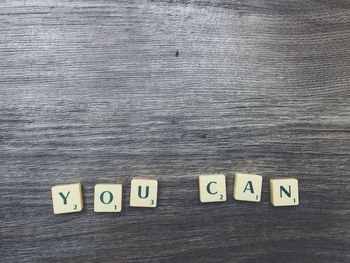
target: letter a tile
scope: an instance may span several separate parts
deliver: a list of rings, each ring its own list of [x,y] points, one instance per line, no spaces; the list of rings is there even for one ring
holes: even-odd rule
[[[132,179],[131,183],[130,204],[131,207],[153,207],[153,208],[157,206],[157,198],[158,182],[157,180],[143,179]]]
[[[236,200],[245,201],[256,202],[260,202],[261,198],[262,184],[262,176],[254,174],[249,174],[237,173],[235,174],[234,185],[234,191],[233,196]]]
[[[212,174],[210,175],[200,175],[199,178],[199,188],[200,202],[204,203],[211,202],[221,202],[226,201],[227,196],[226,191],[226,178],[224,174]]]
[[[83,208],[82,188],[80,183],[74,183],[76,184],[59,185],[53,186],[51,190],[52,194],[52,197],[54,214],[60,214],[67,213],[80,212]]]

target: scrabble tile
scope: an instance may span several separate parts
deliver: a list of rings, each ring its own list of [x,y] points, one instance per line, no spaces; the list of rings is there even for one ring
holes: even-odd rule
[[[234,190],[233,195],[234,199],[244,201],[256,202],[260,202],[261,198],[262,184],[262,176],[254,174],[235,173],[234,186]]]
[[[299,205],[298,181],[297,179],[296,179],[291,178],[287,179],[271,179],[270,182],[270,187],[271,203],[275,206],[290,206]]]
[[[157,180],[145,179],[132,179],[131,183],[130,204],[131,207],[156,207],[157,205],[157,198],[158,182]]]
[[[210,175],[200,175],[199,178],[199,186],[200,202],[204,203],[211,202],[221,202],[226,201],[227,194],[226,193],[226,178],[224,174],[212,174]]]
[[[76,184],[57,185],[52,187],[51,191],[52,193],[52,197],[54,214],[59,214],[68,213],[79,212],[83,209],[83,205],[82,188],[80,183],[74,183]]]
[[[122,185],[120,184],[96,184],[95,186],[94,199],[94,211],[97,212],[121,212],[122,208]]]

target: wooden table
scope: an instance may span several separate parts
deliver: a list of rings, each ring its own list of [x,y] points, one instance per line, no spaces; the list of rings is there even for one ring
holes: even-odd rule
[[[350,249],[350,2],[337,0],[327,1],[271,1],[265,0],[243,1],[214,0],[204,1],[54,1],[50,0],[16,1],[9,0],[0,2],[0,203],[1,207],[0,262],[309,262],[350,262]],[[50,189],[54,185],[81,181],[84,188],[84,212],[57,216],[53,214]],[[124,184],[123,212],[118,214],[93,213],[93,190],[95,183],[115,183]],[[200,204],[198,194],[198,174],[215,172],[227,174],[228,202],[214,204]],[[233,176],[237,171],[264,175],[262,203],[239,202],[232,199]],[[137,177],[154,178],[159,180],[158,208],[154,209],[130,208],[129,203],[130,180]],[[300,206],[277,208],[270,204],[269,178],[298,178],[300,191]]]

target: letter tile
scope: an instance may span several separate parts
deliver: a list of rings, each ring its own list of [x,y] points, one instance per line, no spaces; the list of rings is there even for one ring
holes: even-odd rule
[[[256,202],[260,202],[261,198],[262,184],[262,176],[254,174],[237,173],[235,174],[234,185],[234,190],[233,195],[234,199],[244,201]]]
[[[121,212],[122,208],[122,185],[120,184],[96,184],[95,186],[94,199],[94,211],[97,212]]]
[[[59,214],[68,213],[79,212],[83,209],[83,205],[82,188],[80,183],[76,183],[74,184],[58,185],[51,187],[53,206],[54,214]]]
[[[157,198],[158,182],[157,180],[145,179],[132,179],[131,181],[130,204],[131,207],[156,207],[157,205]]]
[[[226,201],[227,196],[226,191],[226,178],[224,174],[211,174],[209,175],[200,175],[199,178],[199,186],[200,202],[204,203],[211,202],[221,202]]]
[[[270,182],[270,189],[271,203],[275,206],[292,206],[299,205],[298,181],[297,179],[289,178],[287,179],[271,179]]]

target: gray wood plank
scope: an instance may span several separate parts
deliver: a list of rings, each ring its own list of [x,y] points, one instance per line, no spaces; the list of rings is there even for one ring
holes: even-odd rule
[[[0,1],[0,223],[0,262],[340,262],[350,262],[350,220],[349,183],[350,161],[350,1],[218,1],[51,1]],[[52,185],[79,181],[83,183],[85,207],[83,213],[55,216],[52,211],[50,189]],[[117,215],[93,213],[93,188],[95,183],[118,182],[124,185],[124,211]],[[262,203],[257,204],[238,202],[231,198],[234,171],[259,173],[264,176]],[[227,175],[228,202],[205,205],[198,203],[198,174],[221,171]],[[130,181],[133,177],[146,177],[159,179],[159,206],[155,209],[132,208],[128,206]],[[268,179],[291,177],[299,179],[300,207],[272,208],[269,199]]]

